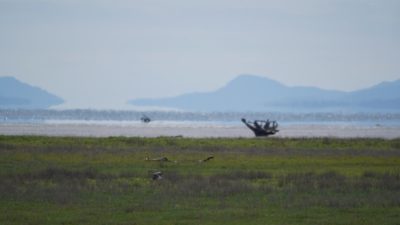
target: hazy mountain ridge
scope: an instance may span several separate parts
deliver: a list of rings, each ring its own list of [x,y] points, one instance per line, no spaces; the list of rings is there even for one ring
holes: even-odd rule
[[[13,77],[6,76],[8,77],[0,77],[0,108],[47,108],[51,106],[60,104],[65,101],[59,97],[52,94],[40,88],[32,86],[28,84],[21,82]]]
[[[327,111],[334,110],[377,111],[400,111],[400,80],[389,82],[383,82],[377,85],[367,88],[355,91],[349,92],[330,90],[326,90],[314,87],[288,86],[267,78],[251,75],[241,75],[229,82],[223,87],[213,92],[203,93],[191,93],[169,98],[151,99],[137,99],[129,101],[130,104],[141,106],[156,106],[198,111],[304,111]]]

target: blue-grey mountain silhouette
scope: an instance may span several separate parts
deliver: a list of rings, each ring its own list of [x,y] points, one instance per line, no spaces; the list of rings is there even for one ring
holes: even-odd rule
[[[137,99],[129,101],[130,104],[141,106],[154,106],[174,108],[193,111],[301,111],[303,112],[352,110],[361,111],[400,111],[400,80],[389,82],[385,82],[372,87],[352,92],[348,92],[331,90],[326,90],[314,87],[304,87],[298,86],[290,87],[273,80],[263,77],[251,75],[241,75],[231,81],[225,86],[215,91],[206,93],[191,93],[169,98],[149,99]]]
[[[16,79],[12,77],[0,77],[0,108],[32,108],[38,109],[47,108],[51,106],[60,104],[64,102],[62,99],[40,88],[32,86],[28,84],[21,82]]]

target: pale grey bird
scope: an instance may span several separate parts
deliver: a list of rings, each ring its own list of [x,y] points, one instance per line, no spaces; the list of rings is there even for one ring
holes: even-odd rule
[[[158,172],[154,172],[152,176],[153,181],[154,180],[158,180],[162,179],[162,172],[160,171],[156,171]]]

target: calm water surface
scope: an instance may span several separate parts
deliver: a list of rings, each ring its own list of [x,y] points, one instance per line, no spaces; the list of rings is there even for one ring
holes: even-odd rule
[[[37,135],[60,136],[92,136],[96,137],[117,136],[139,136],[146,137],[169,136],[200,137],[253,137],[253,133],[240,122],[241,117],[251,120],[258,119],[265,119],[276,120],[280,124],[278,137],[369,137],[396,138],[400,137],[400,113],[292,113],[280,113],[274,112],[270,113],[250,112],[239,113],[235,112],[219,113],[167,112],[163,111],[143,112],[134,111],[62,110],[0,110],[0,135]],[[145,114],[153,120],[149,123],[140,123],[140,117]]]

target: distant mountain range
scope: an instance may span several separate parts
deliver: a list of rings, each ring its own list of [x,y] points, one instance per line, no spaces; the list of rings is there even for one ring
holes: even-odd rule
[[[151,99],[138,99],[130,100],[128,103],[139,106],[153,106],[173,108],[194,111],[286,111],[297,112],[346,111],[374,111],[385,112],[400,111],[400,80],[389,82],[384,82],[369,88],[351,92],[327,90],[314,87],[304,87],[298,86],[290,87],[268,78],[251,75],[240,75],[225,86],[213,92],[203,93],[191,93],[169,98]]]
[[[13,108],[36,109],[40,109],[47,108],[51,106],[60,104],[64,102],[64,100],[40,88],[32,86],[28,84],[19,81],[13,77],[0,77],[0,108]]]

